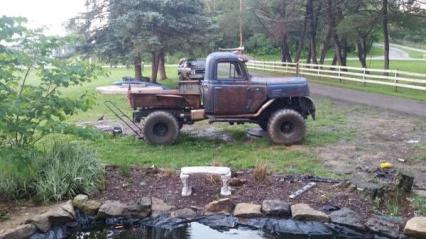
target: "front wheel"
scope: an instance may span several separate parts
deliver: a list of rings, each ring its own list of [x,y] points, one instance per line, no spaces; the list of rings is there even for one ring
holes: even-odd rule
[[[274,143],[277,144],[291,145],[299,143],[303,140],[306,132],[306,127],[304,118],[300,115],[297,111],[289,109],[283,109],[275,112],[270,118],[268,124],[268,132],[269,136]]]
[[[142,130],[143,130],[144,139],[149,143],[152,144],[160,145],[173,144],[176,140],[178,136],[179,132],[179,125],[177,119],[171,114],[167,112],[163,111],[155,111],[148,115],[144,121]]]

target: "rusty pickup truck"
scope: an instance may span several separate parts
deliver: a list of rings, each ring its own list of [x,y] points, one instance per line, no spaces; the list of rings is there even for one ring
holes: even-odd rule
[[[240,55],[226,52],[211,53],[206,60],[205,78],[201,81],[180,81],[178,89],[168,90],[156,89],[152,90],[148,89],[136,92],[130,90],[128,96],[129,102],[134,111],[132,121],[141,124],[141,134],[148,143],[155,144],[173,144],[176,140],[183,125],[207,119],[210,123],[219,122],[227,122],[233,124],[255,123],[268,132],[271,141],[277,144],[290,145],[300,143],[304,138],[306,131],[305,119],[310,116],[315,120],[315,104],[309,96],[309,89],[307,79],[299,77],[272,77],[260,78],[249,74],[246,65],[247,59]]]

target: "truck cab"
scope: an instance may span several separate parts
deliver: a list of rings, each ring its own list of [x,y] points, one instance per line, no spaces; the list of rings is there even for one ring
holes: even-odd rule
[[[142,121],[143,125],[142,129],[144,137],[148,142],[155,144],[167,144],[174,143],[180,128],[185,124],[191,124],[198,121],[208,119],[210,123],[221,122],[227,122],[231,124],[255,123],[268,132],[269,136],[273,143],[289,145],[301,143],[306,133],[305,121],[310,115],[315,120],[315,104],[309,96],[309,88],[307,80],[301,77],[259,77],[250,75],[246,66],[247,58],[241,55],[227,52],[217,52],[209,55],[206,60],[206,67],[204,79],[200,82],[196,81],[190,82],[186,81],[179,84],[179,89],[175,91],[162,91],[154,93],[142,93],[137,97],[133,94],[129,95],[132,107],[139,110],[136,114],[136,121]]]

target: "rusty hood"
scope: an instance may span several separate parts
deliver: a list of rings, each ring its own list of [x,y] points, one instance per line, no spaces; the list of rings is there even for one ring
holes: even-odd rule
[[[258,84],[262,84],[266,85],[268,97],[269,98],[290,97],[309,96],[310,92],[309,91],[308,81],[303,77],[255,77],[255,76],[251,78],[251,82]]]

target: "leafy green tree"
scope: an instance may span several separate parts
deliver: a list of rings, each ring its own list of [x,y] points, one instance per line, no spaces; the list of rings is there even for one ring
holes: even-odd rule
[[[75,58],[68,58],[60,54],[59,49],[63,49],[69,40],[45,36],[39,32],[26,29],[23,24],[26,20],[22,18],[0,17],[0,144],[11,146],[24,146],[34,144],[45,135],[56,132],[70,132],[71,128],[63,121],[69,116],[88,109],[94,98],[87,92],[81,92],[80,96],[73,98],[63,96],[61,92],[64,88],[80,85],[88,81],[96,79],[103,70],[100,68]]]
[[[165,0],[88,0],[87,5],[89,10],[81,16],[75,19],[71,25],[76,25],[85,43],[82,48],[88,53],[97,55],[103,60],[113,63],[121,62],[127,64],[132,60],[135,66],[135,78],[140,80],[140,61],[143,56],[151,56],[152,68],[151,81],[156,81],[160,64],[164,66],[166,53],[173,53],[177,51],[190,52],[196,49],[204,48],[209,45],[213,26],[210,18],[206,13],[202,0],[183,0],[179,1]]]

